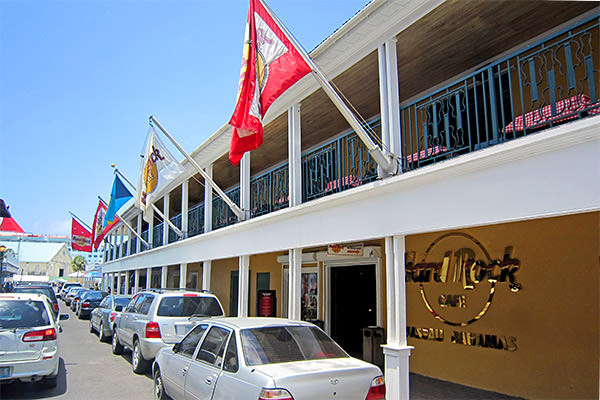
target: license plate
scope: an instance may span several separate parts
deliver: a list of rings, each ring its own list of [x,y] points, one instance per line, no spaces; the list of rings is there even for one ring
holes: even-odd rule
[[[9,378],[11,375],[11,367],[0,367],[0,379],[7,378]]]

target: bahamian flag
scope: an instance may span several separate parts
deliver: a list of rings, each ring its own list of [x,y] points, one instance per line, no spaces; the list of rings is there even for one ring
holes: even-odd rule
[[[117,212],[127,201],[133,197],[133,196],[123,183],[117,174],[115,174],[115,178],[113,184],[110,199],[106,213],[103,223],[103,226],[107,226],[109,224],[114,222],[115,216]]]

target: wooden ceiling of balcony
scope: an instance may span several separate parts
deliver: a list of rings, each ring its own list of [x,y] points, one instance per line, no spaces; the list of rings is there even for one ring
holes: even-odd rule
[[[461,0],[444,3],[399,34],[397,45],[401,101],[408,99],[523,43],[597,6],[598,2],[549,1],[469,1]],[[378,56],[374,51],[334,79],[335,83],[363,117],[369,118],[379,113]],[[321,89],[302,100],[302,146],[303,150],[328,140],[349,127],[347,123]],[[251,154],[251,175],[258,173],[287,160],[287,114],[284,113],[266,126],[264,132],[264,144]],[[239,184],[239,168],[232,166],[225,155],[215,162],[213,170],[215,181],[225,189]]]

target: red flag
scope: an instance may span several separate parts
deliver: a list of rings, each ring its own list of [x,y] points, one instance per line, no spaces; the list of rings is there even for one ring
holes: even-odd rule
[[[263,136],[262,119],[271,103],[291,86],[312,70],[259,0],[250,0],[238,94],[237,103],[232,117],[229,123],[233,126],[229,157],[232,164],[237,165],[245,152],[258,148],[262,144]]]
[[[92,227],[93,239],[93,246],[95,250],[97,249],[105,236],[116,223],[121,220],[116,216],[114,222],[107,224],[103,229],[103,223],[106,213],[107,209],[107,205],[100,199],[95,215]]]
[[[92,233],[90,232],[74,218],[72,218],[72,222],[71,243],[72,249],[77,251],[92,252]]]

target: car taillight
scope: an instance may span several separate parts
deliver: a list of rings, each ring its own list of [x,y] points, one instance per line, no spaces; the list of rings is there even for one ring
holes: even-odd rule
[[[287,390],[283,389],[267,389],[263,388],[260,393],[258,400],[271,400],[275,399],[280,400],[293,400],[293,398]]]
[[[150,321],[146,323],[145,332],[145,334],[146,338],[161,338],[161,334],[158,322]]]
[[[23,342],[29,342],[57,340],[56,331],[53,327],[48,329],[46,329],[35,331],[26,332],[22,339]]]
[[[56,312],[58,312],[59,308],[58,304],[56,303],[51,304],[53,305],[53,310]]]
[[[111,312],[111,313],[109,317],[110,322],[114,322],[116,316],[116,312]]]
[[[385,381],[383,376],[379,376],[374,378],[372,382],[365,400],[380,400],[385,399],[385,395],[386,391],[385,386]]]
[[[81,305],[82,308],[88,308],[90,307],[90,303],[88,302],[83,302]]]

